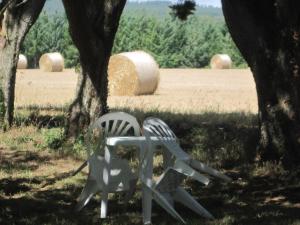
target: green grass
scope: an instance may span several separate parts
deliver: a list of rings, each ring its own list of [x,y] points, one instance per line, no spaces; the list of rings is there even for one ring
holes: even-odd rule
[[[163,119],[172,129],[179,138],[182,147],[196,158],[223,171],[233,179],[232,183],[226,184],[213,180],[207,188],[193,181],[187,180],[184,185],[187,190],[195,196],[198,201],[214,215],[216,219],[211,221],[201,218],[183,206],[175,205],[178,211],[189,224],[220,225],[286,224],[293,225],[300,224],[300,187],[299,182],[300,170],[286,171],[280,164],[272,163],[259,164],[255,162],[257,138],[257,122],[256,115],[244,113],[218,114],[213,112],[196,115],[178,114],[171,113],[132,111],[125,109],[120,109],[136,115],[140,123],[148,116],[154,116]],[[76,199],[82,189],[86,176],[86,171],[74,177],[70,176],[72,171],[78,167],[85,157],[83,143],[79,139],[75,144],[65,143],[54,149],[50,148],[53,140],[60,139],[61,130],[64,124],[64,110],[57,109],[56,113],[49,113],[44,109],[18,109],[17,123],[14,128],[0,135],[0,225],[22,224],[31,225],[48,225],[111,224],[142,224],[140,192],[136,193],[133,199],[126,206],[122,200],[122,196],[115,194],[110,197],[108,218],[104,220],[99,220],[99,196],[95,197],[82,212],[75,212]],[[180,224],[154,203],[153,216],[153,224]]]

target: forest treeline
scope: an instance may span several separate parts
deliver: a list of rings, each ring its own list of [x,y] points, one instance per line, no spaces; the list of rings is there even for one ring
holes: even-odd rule
[[[153,17],[139,15],[135,16],[131,15],[124,15],[120,22],[119,30],[116,36],[113,52],[116,53],[137,50],[143,50],[152,54],[161,67],[168,68],[182,68],[186,67],[193,68],[202,68],[208,66],[210,59],[214,54],[223,53],[230,55],[233,60],[235,67],[244,67],[245,63],[239,52],[235,46],[229,34],[225,23],[222,19],[218,19],[211,17],[191,16],[187,21],[183,22],[171,17],[161,19]],[[63,15],[57,14],[49,14],[43,13],[32,28],[26,37],[21,50],[22,54],[27,55],[30,68],[37,68],[39,59],[42,54],[49,52],[60,52],[65,58],[66,67],[75,67],[79,62],[78,52],[73,44],[68,32],[68,24],[66,19]]]

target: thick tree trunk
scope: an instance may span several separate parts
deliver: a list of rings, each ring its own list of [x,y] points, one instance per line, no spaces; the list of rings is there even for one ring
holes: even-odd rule
[[[257,91],[259,110],[260,139],[259,154],[263,160],[276,160],[280,159],[287,165],[297,165],[300,161],[300,45],[300,2],[296,0],[287,1],[277,0],[242,0],[222,0],[223,10],[228,27],[234,40],[244,57],[247,61],[253,73]]]
[[[18,1],[12,2],[5,11],[4,15],[0,19],[0,79],[0,92],[2,92],[4,96],[4,118],[3,122],[9,126],[11,126],[13,121],[14,105],[15,84],[16,74],[16,69],[20,47],[25,36],[38,17],[44,5],[45,0],[30,0],[25,3],[18,5]]]
[[[82,72],[79,76],[75,100],[71,105],[69,111],[69,115],[67,129],[67,135],[75,137],[87,126],[98,117],[108,111],[107,100],[108,87],[107,68],[114,40],[115,34],[117,31],[119,20],[126,2],[126,0],[105,0],[101,1],[91,0],[63,0],[70,28],[70,33],[74,43],[79,50]]]

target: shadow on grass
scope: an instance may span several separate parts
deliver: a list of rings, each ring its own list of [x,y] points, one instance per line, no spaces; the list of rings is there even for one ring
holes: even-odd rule
[[[235,166],[247,163],[251,163],[255,160],[258,138],[257,115],[248,113],[221,113],[209,112],[198,114],[179,114],[168,112],[160,112],[155,110],[146,112],[139,110],[131,110],[127,108],[118,108],[111,111],[122,111],[127,112],[133,115],[137,118],[141,125],[145,118],[150,117],[158,117],[165,121],[179,138],[181,146],[188,152],[192,154],[196,158],[212,164],[213,166],[227,168],[231,168]],[[46,115],[41,115],[37,109],[33,108],[38,111],[29,111],[28,116],[19,116],[15,119],[18,126],[25,125],[33,125],[39,128],[47,128],[64,127],[65,123],[65,112],[54,108],[58,112],[54,116]]]
[[[62,115],[53,116],[45,115],[40,115],[36,113],[31,113],[30,115],[25,117],[23,116],[19,116],[15,118],[15,125],[18,126],[25,126],[32,125],[38,127],[39,129],[42,128],[49,128],[47,129],[59,127],[64,127],[65,123],[65,117]]]
[[[16,108],[16,115],[14,121],[15,126],[26,126],[31,125],[35,126],[39,128],[46,128],[63,127],[65,124],[65,114],[67,110],[67,107],[63,106],[64,107],[50,106],[52,105],[46,106],[29,105],[29,106],[20,107],[20,106]]]
[[[208,187],[200,187],[192,183],[190,192],[195,196],[198,201],[214,215],[216,219],[212,221],[206,220],[198,216],[189,210],[182,206],[176,204],[176,209],[186,220],[188,224],[203,224],[207,225],[228,224],[263,224],[267,225],[274,224],[298,224],[300,218],[299,214],[300,190],[300,184],[286,185],[285,182],[297,182],[287,177],[286,178],[280,177],[273,178],[261,176],[262,177],[254,177],[247,180],[240,178],[243,182],[235,181],[230,184],[222,184],[215,182]],[[104,220],[99,220],[99,199],[91,201],[86,208],[79,212],[75,211],[76,198],[79,194],[83,185],[82,181],[60,188],[52,188],[44,190],[33,188],[32,184],[51,183],[53,179],[49,179],[44,177],[37,177],[32,180],[21,179],[11,180],[6,179],[0,181],[1,186],[5,185],[6,189],[11,188],[17,188],[22,195],[21,197],[0,197],[0,225],[24,224],[28,225],[45,224],[108,224],[142,224],[141,211],[141,202],[140,198],[136,196],[127,206],[123,202],[119,202],[115,195],[109,202],[109,211],[108,218]],[[153,212],[153,224],[179,224],[157,205],[154,203]],[[59,174],[57,179],[65,178],[65,174]],[[5,195],[12,195],[15,193],[10,192]]]
[[[256,153],[256,147],[258,140],[256,115],[240,113],[203,113],[198,115],[169,113],[154,111],[145,113],[137,110],[132,111],[128,109],[113,109],[113,111],[124,111],[132,114],[137,117],[140,123],[147,117],[151,116],[160,118],[165,121],[179,138],[182,147],[196,158],[209,163],[217,167],[227,168],[226,173],[235,180],[229,184],[220,183],[213,180],[211,185],[204,187],[193,181],[186,181],[186,189],[206,208],[215,216],[216,220],[210,221],[201,218],[183,206],[176,205],[176,209],[189,224],[196,225],[200,224],[209,225],[226,224],[231,225],[276,224],[293,225],[300,224],[300,197],[299,172],[289,173],[284,172],[264,175],[252,173],[255,167],[253,163]],[[123,202],[119,202],[120,197],[115,194],[109,202],[108,217],[105,221],[99,219],[100,200],[94,198],[82,212],[74,212],[77,198],[85,182],[76,180],[60,187],[56,183],[69,177],[70,173],[59,173],[53,177],[37,176],[32,179],[24,177],[16,179],[5,178],[0,180],[0,197],[0,225],[23,224],[29,225],[44,224],[53,224],[57,225],[76,224],[142,224],[140,194],[136,194],[127,207]],[[153,209],[153,224],[179,224],[155,203]],[[32,155],[21,159],[22,163],[30,165],[40,160],[39,156]],[[28,122],[39,127],[42,121],[46,121],[37,117],[29,118]],[[51,118],[60,118],[55,126],[63,126],[63,115],[58,115]],[[22,170],[17,163],[8,165],[12,171]],[[39,168],[28,168],[33,171]],[[48,119],[44,124],[50,124]]]
[[[240,112],[232,113],[221,113],[209,112],[198,114],[179,114],[155,111],[145,112],[137,110],[132,110],[125,108],[121,109],[112,109],[112,111],[124,111],[136,116],[140,124],[148,117],[157,117],[163,120],[167,123],[177,136],[183,149],[191,154],[196,158],[208,163],[210,163],[217,167],[230,168],[240,165],[254,162],[256,155],[256,151],[259,135],[258,137],[257,115],[253,114]]]
[[[14,173],[28,171],[34,171],[38,169],[40,163],[45,163],[47,162],[49,166],[50,164],[50,156],[48,155],[41,155],[41,154],[37,152],[25,151],[27,152],[15,150],[17,151],[1,151],[0,154],[0,162],[1,168],[4,172],[13,174]]]

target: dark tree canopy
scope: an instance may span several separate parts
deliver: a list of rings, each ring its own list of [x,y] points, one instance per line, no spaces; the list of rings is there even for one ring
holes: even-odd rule
[[[182,0],[177,3],[170,6],[171,10],[172,10],[172,14],[176,17],[177,17],[182,20],[187,20],[188,16],[194,13],[194,12],[196,8],[196,4],[194,0],[186,0],[182,1]]]

